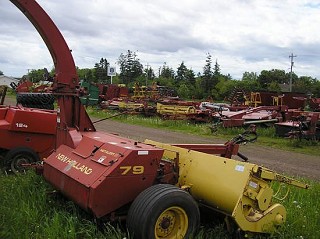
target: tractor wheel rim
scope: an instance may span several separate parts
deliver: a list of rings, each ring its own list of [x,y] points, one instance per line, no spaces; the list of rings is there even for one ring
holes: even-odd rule
[[[163,212],[161,213],[156,222],[155,227],[155,238],[157,239],[164,238],[171,239],[175,238],[179,238],[183,239],[186,234],[188,227],[188,217],[185,211],[180,207],[170,207]]]
[[[30,162],[28,158],[22,157],[21,158],[17,158],[11,162],[11,169],[14,171],[25,171],[25,168],[21,165],[26,164]]]

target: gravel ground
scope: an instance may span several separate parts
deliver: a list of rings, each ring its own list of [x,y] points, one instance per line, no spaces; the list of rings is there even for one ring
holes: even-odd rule
[[[260,146],[253,144],[249,144],[240,146],[240,152],[249,158],[249,162],[265,166],[278,172],[287,174],[293,176],[300,176],[320,181],[320,157],[308,155]],[[139,141],[144,141],[145,139],[149,139],[165,143],[223,143],[226,141],[207,137],[197,136],[189,134],[173,132],[166,130],[149,128],[141,126],[131,125],[108,120],[95,124],[97,130],[118,134],[121,136],[130,138]]]

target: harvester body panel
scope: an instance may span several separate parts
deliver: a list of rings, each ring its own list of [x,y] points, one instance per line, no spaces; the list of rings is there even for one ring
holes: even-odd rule
[[[91,211],[97,218],[102,217],[108,214],[130,202],[142,191],[155,183],[158,168],[163,154],[163,150],[158,148],[133,141],[110,134],[104,134],[96,132],[84,133],[83,138],[77,147],[73,149],[65,145],[61,145],[50,157],[44,161],[44,177],[64,194],[73,200],[87,211]]]
[[[11,107],[0,107],[0,144],[2,149],[10,150],[19,147],[23,147],[32,149],[39,154],[40,158],[48,156],[52,151],[54,149],[56,133],[56,125],[57,115],[55,111],[50,111],[27,108]]]

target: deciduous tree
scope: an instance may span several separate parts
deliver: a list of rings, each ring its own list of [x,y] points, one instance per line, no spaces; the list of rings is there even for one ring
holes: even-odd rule
[[[261,86],[262,87],[266,89],[270,83],[275,82],[279,84],[287,84],[289,83],[290,75],[285,73],[286,72],[284,70],[274,69],[271,70],[265,70],[261,71],[260,75],[258,76],[258,80]],[[292,77],[295,78],[296,80],[296,77]]]

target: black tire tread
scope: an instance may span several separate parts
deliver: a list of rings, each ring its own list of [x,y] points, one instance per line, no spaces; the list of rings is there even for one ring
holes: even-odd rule
[[[148,237],[145,234],[149,225],[148,217],[148,213],[158,206],[160,202],[166,203],[165,200],[171,197],[178,201],[185,200],[190,204],[192,204],[193,209],[196,210],[195,216],[196,220],[195,225],[189,230],[194,231],[198,225],[200,218],[199,210],[197,205],[191,195],[177,187],[169,184],[158,184],[150,187],[145,190],[141,193],[137,197],[132,204],[128,213],[127,224],[129,232],[132,233],[134,238],[145,239]]]
[[[13,158],[22,153],[31,156],[32,160],[30,163],[34,162],[39,161],[39,157],[38,154],[31,149],[26,147],[19,147],[9,150],[8,152],[5,156],[4,161],[4,165],[7,167],[9,167]]]
[[[18,93],[16,97],[17,101],[17,104],[21,104],[22,106],[30,108],[49,109],[54,109],[54,103],[55,99],[54,95],[53,95],[49,93]]]

